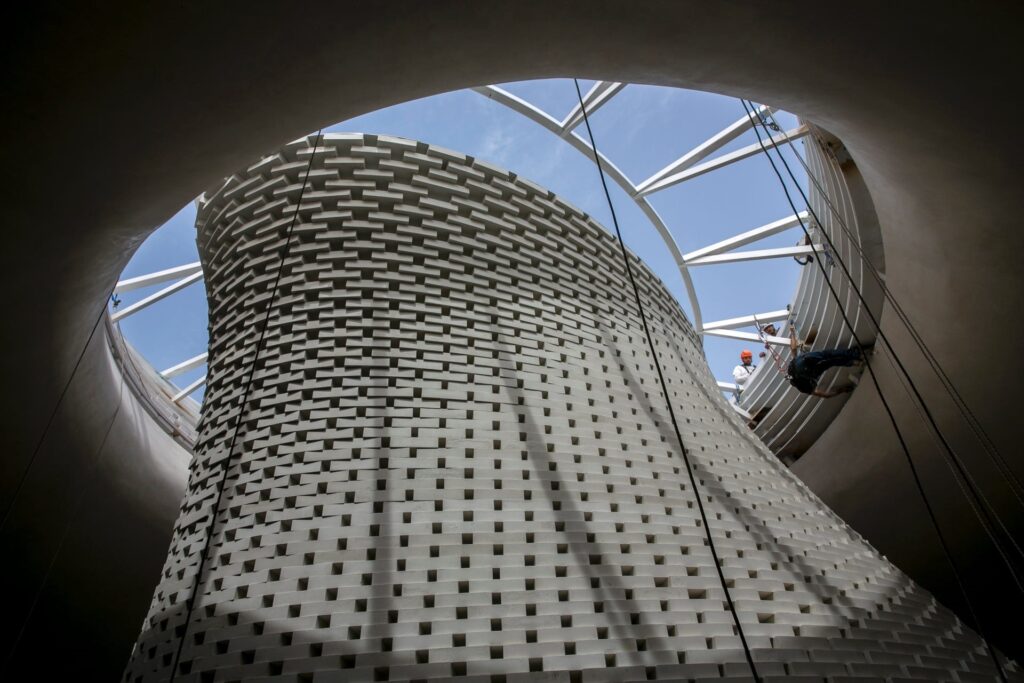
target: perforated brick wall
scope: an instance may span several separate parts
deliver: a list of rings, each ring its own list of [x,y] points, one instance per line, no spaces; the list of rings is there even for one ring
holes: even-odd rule
[[[233,176],[201,200],[197,227],[210,304],[209,382],[189,489],[150,612],[124,677],[125,681],[167,681],[179,638],[185,638],[176,681],[417,681],[422,680],[603,682],[750,678],[715,568],[617,246],[606,230],[547,191],[515,175],[463,155],[403,139],[329,134],[318,146],[302,204],[296,208],[314,139],[297,141]],[[696,334],[660,281],[634,257],[642,298],[741,622],[764,680],[994,680],[994,672],[976,636],[843,524],[750,435],[715,388]],[[185,600],[194,581],[222,467],[240,414],[241,423],[194,612],[184,634]],[[240,406],[268,305],[273,309],[246,406]],[[298,207],[291,247],[282,264],[286,232]]]

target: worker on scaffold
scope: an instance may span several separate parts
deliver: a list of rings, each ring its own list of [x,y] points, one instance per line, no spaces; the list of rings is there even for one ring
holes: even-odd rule
[[[828,369],[835,367],[847,367],[864,364],[864,360],[859,348],[843,349],[828,349],[815,351],[799,352],[802,346],[797,338],[794,324],[790,326],[790,346],[793,356],[787,368],[787,379],[794,388],[803,393],[823,398],[830,398],[853,390],[855,384],[846,385],[833,390],[823,390],[816,388],[821,377]]]
[[[750,377],[755,371],[757,366],[753,365],[753,356],[750,350],[744,349],[740,354],[741,363],[733,368],[733,377],[739,391],[743,390]]]

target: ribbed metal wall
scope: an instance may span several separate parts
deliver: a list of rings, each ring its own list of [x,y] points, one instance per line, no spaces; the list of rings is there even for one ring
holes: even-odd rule
[[[877,333],[857,296],[858,290],[878,317],[881,306],[880,290],[868,274],[857,248],[864,248],[880,267],[879,254],[872,253],[871,243],[878,238],[872,207],[855,201],[840,163],[824,142],[825,134],[814,128],[812,134],[800,142],[813,180],[807,182],[810,218],[804,221],[816,242],[826,248],[815,256],[825,267],[825,274],[814,261],[804,265],[791,306],[791,319],[801,340],[810,339],[809,348],[814,350],[855,347],[856,343],[841,314],[845,312],[863,345],[873,345]],[[770,354],[766,356],[740,395],[739,405],[752,415],[759,416],[753,431],[775,453],[790,463],[800,457],[829,426],[849,397],[841,396],[826,400],[801,393],[789,384],[784,373],[792,354],[788,348],[777,347],[781,368],[776,366]],[[821,381],[821,387],[827,389],[849,385],[851,376],[859,376],[860,370],[837,369],[828,373]],[[855,290],[843,273],[840,262],[846,264],[854,281]],[[843,306],[837,304],[829,289],[830,282]],[[788,336],[789,328],[779,324],[780,334]],[[837,250],[829,249],[826,234]]]

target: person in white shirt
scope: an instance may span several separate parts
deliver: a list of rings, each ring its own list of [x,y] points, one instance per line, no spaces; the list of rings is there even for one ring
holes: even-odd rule
[[[744,349],[740,354],[741,364],[734,367],[733,374],[733,378],[740,392],[743,390],[750,377],[754,372],[757,366],[753,365],[753,356],[750,350]]]

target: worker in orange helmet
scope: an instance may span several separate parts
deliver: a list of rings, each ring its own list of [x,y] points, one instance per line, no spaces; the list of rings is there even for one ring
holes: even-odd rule
[[[743,390],[750,377],[758,367],[753,364],[753,355],[750,350],[744,349],[740,354],[741,364],[736,366],[733,371],[733,377],[739,391]]]

